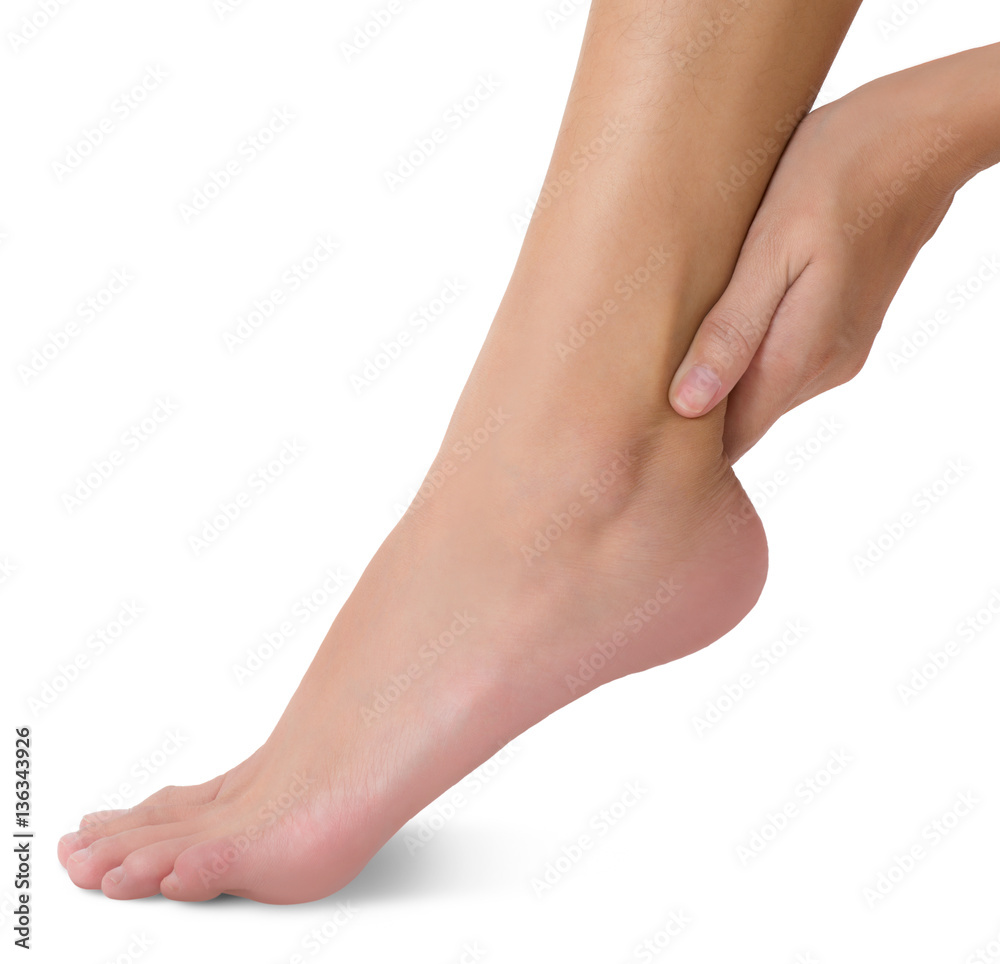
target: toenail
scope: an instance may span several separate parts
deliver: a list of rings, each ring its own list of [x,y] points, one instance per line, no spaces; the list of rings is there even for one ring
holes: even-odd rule
[[[125,879],[125,872],[121,866],[108,872],[105,876],[105,881],[113,885],[118,885]]]
[[[180,885],[179,879],[176,873],[172,873],[161,882],[161,890],[166,889],[179,889]]]
[[[68,846],[77,842],[81,836],[78,832],[72,832],[65,835],[61,838],[60,842]]]
[[[81,862],[89,858],[91,854],[91,850],[89,846],[87,848],[77,851],[71,855],[68,860],[76,862]]]

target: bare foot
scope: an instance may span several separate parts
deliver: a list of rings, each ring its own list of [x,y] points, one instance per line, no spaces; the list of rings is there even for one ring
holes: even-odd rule
[[[702,419],[682,419],[667,404],[668,387],[699,323],[724,288],[777,156],[771,151],[737,194],[721,195],[717,186],[763,135],[781,147],[774,123],[800,105],[807,86],[817,83],[850,19],[846,6],[820,15],[789,0],[774,0],[758,25],[751,10],[686,73],[669,57],[675,41],[703,12],[681,3],[669,17],[639,0],[594,3],[584,50],[547,181],[560,187],[557,202],[533,220],[510,286],[419,498],[376,555],[333,625],[295,695],[266,744],[236,768],[201,786],[164,789],[128,812],[90,815],[60,843],[59,854],[75,884],[124,900],[161,893],[175,900],[204,900],[224,892],[278,904],[323,898],[345,885],[406,821],[511,739],[553,711],[607,681],[687,655],[729,631],[754,604],[765,579],[767,549],[761,525],[722,452],[724,404]],[[613,120],[615,143],[579,169],[580,147],[598,143]]]
[[[89,815],[60,845],[59,854],[75,884],[121,899],[160,894],[180,900],[205,900],[224,892],[276,904],[326,897],[347,883],[407,820],[521,731],[599,684],[688,654],[726,633],[753,605],[765,579],[766,549],[761,527],[716,442],[693,449],[665,401],[629,427],[605,431],[563,417],[557,434],[532,412],[528,400],[497,391],[495,406],[464,400],[417,505],[386,540],[338,617],[268,743],[232,771],[200,787],[166,788],[126,813]],[[466,437],[484,441],[465,461]]]

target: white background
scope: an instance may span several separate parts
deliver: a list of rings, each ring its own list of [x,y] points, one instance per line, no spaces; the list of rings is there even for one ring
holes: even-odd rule
[[[997,626],[986,626],[918,697],[905,704],[896,688],[1000,588],[996,368],[1000,279],[991,282],[898,372],[886,360],[999,246],[1000,171],[987,172],[968,186],[908,277],[860,378],[786,417],[737,468],[763,514],[771,545],[770,579],[758,608],[730,635],[692,658],[610,685],[520,737],[516,753],[454,817],[433,806],[417,822],[440,829],[413,855],[401,833],[343,893],[312,905],[275,907],[226,898],[201,906],[155,899],[120,904],[74,888],[55,859],[55,840],[122,787],[127,806],[166,783],[202,782],[240,761],[265,739],[346,593],[336,595],[242,686],[233,671],[332,566],[356,578],[423,476],[500,298],[522,238],[514,220],[538,193],[571,78],[587,13],[581,5],[560,25],[545,19],[555,1],[412,0],[367,50],[347,61],[342,46],[382,3],[248,0],[222,18],[209,0],[71,2],[16,53],[7,35],[39,8],[13,0],[2,7],[2,105],[0,425],[4,461],[0,561],[16,570],[0,584],[6,723],[34,728],[34,959],[42,961],[303,960],[457,962],[474,942],[492,962],[626,962],[680,910],[692,921],[654,960],[679,962],[908,960],[959,964],[1000,935]],[[820,100],[840,95],[874,76],[998,38],[994,0],[924,0],[893,34],[879,30],[891,3],[866,2]],[[484,74],[501,86],[404,186],[390,192],[383,175]],[[188,538],[290,439],[306,450],[210,549],[195,555]],[[452,278],[469,291],[362,394],[349,378]],[[222,336],[326,235],[339,251],[235,353]],[[278,107],[296,118],[203,214],[186,222],[180,210]],[[28,383],[18,371],[118,269],[135,277],[126,291]],[[543,897],[530,882],[635,781],[643,798]],[[43,708],[31,708],[97,631],[133,600],[144,615]],[[908,509],[919,519],[870,571],[858,573],[854,556]],[[61,180],[52,165],[107,114],[115,126],[89,158]],[[927,856],[874,907],[863,894],[915,843]],[[126,457],[82,505],[70,511],[62,497],[116,448]],[[789,802],[796,814],[759,856],[741,861],[738,848]],[[111,105],[155,66],[168,78],[123,120]],[[912,502],[954,459],[969,469],[926,514]],[[966,792],[980,802],[937,847],[924,832]],[[167,398],[178,410],[134,452],[120,438]],[[695,721],[746,672],[755,684],[701,736]],[[812,800],[801,786],[838,751],[853,761]],[[805,634],[764,676],[757,669],[793,620]],[[347,903],[354,916],[317,952],[307,936],[334,916]],[[793,454],[833,418],[836,432],[801,469]],[[12,859],[0,877],[4,943],[11,937]]]

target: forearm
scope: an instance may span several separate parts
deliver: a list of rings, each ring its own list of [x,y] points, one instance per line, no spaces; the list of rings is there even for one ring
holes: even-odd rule
[[[844,99],[856,112],[861,105],[869,105],[870,111],[877,112],[893,149],[865,159],[881,190],[895,179],[907,183],[920,183],[930,197],[950,198],[969,178],[1000,161],[1000,44],[973,49],[912,67],[868,83]],[[887,103],[893,106],[887,114]]]
[[[940,62],[946,71],[949,103],[944,109],[950,111],[960,141],[959,156],[961,167],[957,173],[962,183],[981,171],[1000,162],[1000,43],[965,51]]]

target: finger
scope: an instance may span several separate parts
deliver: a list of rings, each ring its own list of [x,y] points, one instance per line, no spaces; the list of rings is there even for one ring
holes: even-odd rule
[[[670,403],[679,414],[692,418],[705,414],[726,397],[748,367],[768,329],[775,311],[793,280],[789,276],[787,262],[768,235],[758,233],[750,236],[744,246],[732,278],[725,292],[702,322],[686,355],[674,376],[669,394]]]
[[[723,442],[727,456],[733,464],[758,441],[782,415],[811,398],[848,380],[858,370],[859,346],[846,341],[850,311],[843,304],[843,281],[833,272],[811,264],[789,290],[774,314],[773,322],[746,371],[730,394],[726,414]]]
[[[753,447],[788,409],[790,403],[783,394],[778,398],[774,397],[774,386],[769,381],[769,365],[759,362],[755,359],[742,378],[729,395],[723,432],[723,447],[730,464],[734,464]]]

